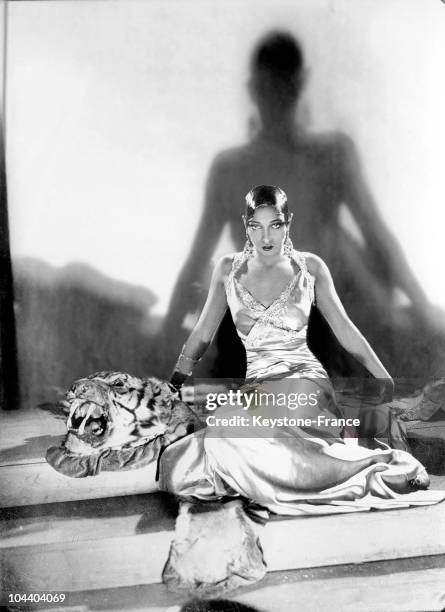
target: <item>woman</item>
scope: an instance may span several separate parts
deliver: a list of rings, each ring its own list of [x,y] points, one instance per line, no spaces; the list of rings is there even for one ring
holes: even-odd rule
[[[423,379],[442,375],[445,351],[443,317],[434,310],[410,267],[396,238],[382,219],[364,175],[360,158],[353,142],[346,134],[335,132],[315,133],[307,129],[303,95],[311,69],[300,42],[288,31],[271,31],[259,40],[252,52],[248,88],[253,105],[259,113],[249,142],[218,153],[208,174],[203,211],[191,248],[176,283],[163,327],[166,340],[166,352],[177,351],[187,336],[184,319],[203,307],[203,292],[207,292],[209,262],[225,226],[236,249],[241,250],[244,242],[243,227],[239,221],[240,203],[251,186],[262,182],[284,185],[291,201],[298,197],[298,222],[293,224],[290,235],[299,249],[318,253],[328,265],[340,296],[348,312],[364,333],[393,375]],[[317,310],[313,308],[308,335],[313,350],[331,375],[348,376],[355,367],[357,376],[363,376],[361,367],[340,348]],[[207,361],[207,367],[219,377],[241,377],[245,363],[243,349],[228,313],[224,318],[215,339],[218,349],[216,359]],[[360,231],[361,245],[340,222],[345,210]],[[403,307],[396,303],[400,291],[409,299]]]
[[[209,499],[240,495],[277,513],[290,514],[311,511],[319,504],[349,504],[369,493],[382,498],[395,498],[400,494],[429,486],[429,479],[422,465],[406,452],[389,448],[372,450],[345,444],[342,438],[342,415],[336,404],[332,386],[323,367],[310,351],[306,342],[307,321],[314,300],[342,345],[360,361],[374,377],[385,380],[385,396],[391,396],[393,380],[370,346],[348,317],[337,295],[327,265],[316,255],[294,251],[289,236],[291,220],[285,192],[277,186],[261,185],[247,193],[245,217],[246,244],[243,252],[223,257],[215,267],[207,300],[198,322],[184,346],[171,380],[173,385],[180,387],[208,346],[228,306],[247,355],[247,381],[250,386],[250,396],[246,389],[239,395],[244,401],[216,411],[207,428],[172,445],[164,452],[160,464],[160,484],[162,489],[181,495]],[[373,435],[379,424],[367,415],[367,435]],[[299,401],[276,402],[278,396]],[[258,400],[258,389],[268,401]],[[272,421],[278,415],[282,421]]]

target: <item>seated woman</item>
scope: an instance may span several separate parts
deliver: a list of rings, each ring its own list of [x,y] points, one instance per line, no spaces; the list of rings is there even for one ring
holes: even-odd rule
[[[209,344],[228,306],[246,351],[247,361],[246,386],[240,395],[246,405],[231,405],[214,413],[206,428],[171,445],[164,452],[160,461],[160,488],[180,495],[209,500],[239,495],[280,514],[296,514],[326,504],[351,507],[366,495],[393,500],[402,494],[429,487],[429,479],[423,466],[406,451],[381,445],[374,450],[343,443],[342,412],[337,407],[332,385],[325,370],[309,349],[306,342],[308,317],[314,300],[342,345],[368,369],[371,375],[384,381],[386,399],[392,395],[393,380],[368,343],[348,317],[336,293],[330,273],[324,262],[317,255],[295,251],[288,236],[292,215],[288,210],[286,194],[279,187],[264,185],[253,188],[247,195],[244,220],[247,241],[243,252],[223,257],[215,267],[207,300],[198,322],[184,346],[170,381],[179,389]],[[381,411],[375,411],[376,418],[369,411],[360,432],[360,437],[373,438],[381,426]],[[257,398],[301,398],[297,405],[288,401],[266,405]]]

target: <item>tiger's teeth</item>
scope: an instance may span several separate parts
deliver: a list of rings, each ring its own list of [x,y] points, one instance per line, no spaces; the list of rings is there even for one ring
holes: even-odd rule
[[[77,431],[78,435],[82,435],[84,433],[84,429],[86,424],[86,418],[84,418],[81,423]]]
[[[72,403],[69,415],[67,421],[67,428],[70,429],[71,429],[72,425],[72,419],[75,413],[78,406],[78,400],[74,400]]]
[[[95,408],[95,405],[91,403],[88,408],[87,412],[83,420],[82,421],[80,426],[78,430],[78,434],[81,435],[84,433],[84,429],[89,418],[91,414]]]
[[[89,406],[86,416],[87,419],[91,417],[92,413],[94,412],[97,406],[93,403],[92,402]]]

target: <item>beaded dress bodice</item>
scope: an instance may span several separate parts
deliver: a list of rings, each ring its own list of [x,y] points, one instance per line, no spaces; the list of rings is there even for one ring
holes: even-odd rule
[[[247,363],[247,378],[251,380],[279,375],[289,371],[289,376],[327,377],[326,371],[308,348],[306,338],[309,315],[314,298],[314,279],[307,269],[305,258],[300,252],[293,251],[291,262],[296,272],[287,285],[272,303],[267,307],[257,300],[242,283],[239,276],[247,260],[244,252],[235,254],[230,272],[225,285],[228,304],[238,333],[246,349]]]

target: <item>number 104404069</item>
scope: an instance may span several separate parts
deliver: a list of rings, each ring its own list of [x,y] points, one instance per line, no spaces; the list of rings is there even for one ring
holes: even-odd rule
[[[7,601],[4,603],[21,603],[25,602],[40,603],[60,603],[64,602],[66,598],[66,594],[57,592],[34,592],[32,593],[9,593],[7,596]]]

